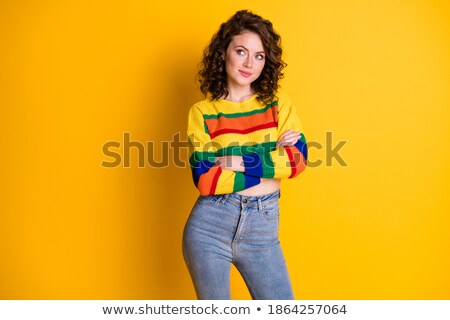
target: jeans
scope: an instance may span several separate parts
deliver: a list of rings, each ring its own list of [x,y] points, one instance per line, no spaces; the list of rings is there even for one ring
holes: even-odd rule
[[[279,224],[279,205],[280,189],[272,193],[261,196],[243,196],[236,193],[206,196],[199,196],[191,212],[184,228],[182,246],[184,259],[192,279],[198,299],[230,299],[230,271],[232,262],[239,271],[248,288],[253,299],[277,300],[282,299],[294,299],[290,279],[278,236]]]

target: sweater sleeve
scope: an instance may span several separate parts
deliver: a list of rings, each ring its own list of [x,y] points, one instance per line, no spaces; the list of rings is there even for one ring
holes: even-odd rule
[[[306,168],[307,156],[307,145],[301,122],[289,97],[284,93],[278,103],[278,114],[277,139],[286,131],[290,129],[294,131],[301,132],[300,139],[292,146],[285,146],[269,152],[255,152],[243,155],[243,160],[245,168],[245,173],[256,177],[280,179],[287,178],[293,178],[297,176]]]
[[[201,195],[226,194],[244,190],[260,183],[260,177],[251,176],[245,173],[224,169],[214,163],[218,146],[212,142],[201,110],[195,105],[189,110],[188,121],[188,128],[187,133],[189,141],[188,147],[189,161],[195,186],[199,190]]]

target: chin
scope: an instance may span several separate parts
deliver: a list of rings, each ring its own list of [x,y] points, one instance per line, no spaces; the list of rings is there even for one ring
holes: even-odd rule
[[[254,80],[257,80],[255,79],[239,79],[239,81],[237,81],[238,84],[242,86],[246,86],[251,84]]]
[[[238,85],[245,87],[245,86],[249,86],[252,82],[248,81],[244,82],[238,82]]]

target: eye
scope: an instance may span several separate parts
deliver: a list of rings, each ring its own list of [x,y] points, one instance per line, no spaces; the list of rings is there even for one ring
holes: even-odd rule
[[[239,53],[244,53],[244,51],[240,49],[237,50],[238,55],[242,55]]]
[[[259,54],[256,56],[260,58],[257,59],[262,60],[264,59],[264,55]]]

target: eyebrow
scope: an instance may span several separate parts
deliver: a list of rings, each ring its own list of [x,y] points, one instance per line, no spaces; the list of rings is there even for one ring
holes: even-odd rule
[[[244,48],[245,50],[249,51],[245,46],[241,45],[237,45],[236,47],[235,45],[235,48],[240,47]],[[255,52],[258,53],[266,53],[263,51],[258,51],[260,52]]]

